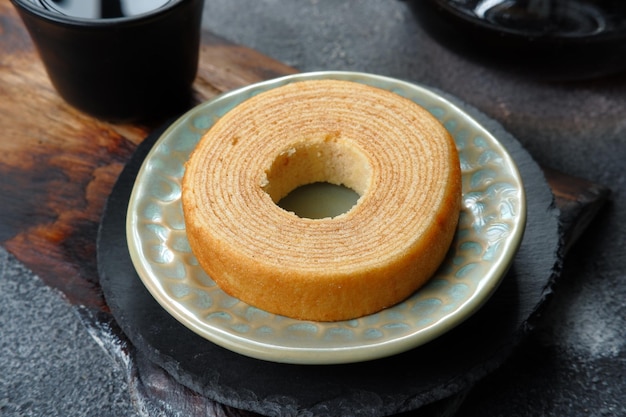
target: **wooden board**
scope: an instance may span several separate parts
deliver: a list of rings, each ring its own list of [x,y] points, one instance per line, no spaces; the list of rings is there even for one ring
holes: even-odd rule
[[[0,243],[48,284],[62,291],[71,303],[99,309],[107,309],[98,286],[95,252],[97,230],[105,202],[119,173],[136,148],[151,130],[163,122],[159,119],[148,125],[112,124],[89,117],[66,104],[53,89],[26,30],[9,0],[0,0],[0,194]],[[198,77],[195,83],[195,98],[197,102],[207,100],[222,92],[263,80],[296,72],[291,68],[256,52],[230,43],[208,33],[203,33]]]

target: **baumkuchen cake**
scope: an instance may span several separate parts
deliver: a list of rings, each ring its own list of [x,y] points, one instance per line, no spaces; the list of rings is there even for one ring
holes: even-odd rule
[[[315,80],[296,82],[263,92],[243,102],[219,119],[201,139],[186,165],[182,196],[187,235],[192,251],[207,274],[228,294],[262,310],[298,319],[329,321],[350,319],[373,313],[402,301],[423,285],[436,271],[451,244],[459,216],[461,191],[460,166],[454,141],[444,127],[427,111],[413,102],[389,91],[354,82],[334,80]],[[276,204],[296,187],[318,181],[350,187],[361,196],[351,210],[332,218],[314,219],[300,217]]]

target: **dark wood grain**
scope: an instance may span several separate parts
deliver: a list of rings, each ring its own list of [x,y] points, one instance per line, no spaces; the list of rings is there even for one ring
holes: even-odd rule
[[[106,307],[98,286],[95,252],[97,230],[105,202],[119,173],[138,145],[154,127],[162,124],[162,119],[143,125],[113,124],[101,121],[79,112],[64,102],[53,89],[25,28],[8,0],[0,0],[0,192],[2,199],[0,206],[0,243],[50,285],[62,291],[72,303],[102,309]],[[249,49],[225,41],[208,33],[204,33],[197,79],[195,83],[195,100],[200,102],[228,90],[266,79],[295,72],[289,67]]]
[[[552,169],[543,168],[547,180],[550,185],[555,196],[555,204],[561,211],[560,216],[561,232],[563,236],[563,251],[567,252],[587,228],[610,196],[611,190],[607,187],[579,178],[573,177]]]

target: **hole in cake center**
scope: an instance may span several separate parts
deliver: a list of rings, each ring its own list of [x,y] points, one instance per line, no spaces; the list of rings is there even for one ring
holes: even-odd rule
[[[361,196],[353,190],[347,187],[326,182],[317,182],[312,184],[303,185],[293,190],[278,202],[278,206],[288,211],[294,212],[298,216],[304,218],[319,219],[338,216],[351,210]]]
[[[334,136],[328,135],[320,140],[310,140],[296,144],[280,153],[266,172],[266,178],[263,188],[277,205],[285,210],[293,212],[300,217],[316,219],[335,217],[348,212],[358,203],[359,198],[366,193],[371,177],[371,167],[367,158],[356,145],[347,143]]]

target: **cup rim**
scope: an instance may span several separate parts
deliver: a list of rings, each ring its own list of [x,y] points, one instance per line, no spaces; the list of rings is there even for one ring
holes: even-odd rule
[[[15,7],[52,22],[68,25],[87,27],[106,27],[116,25],[132,23],[139,23],[156,18],[168,12],[173,9],[193,0],[172,0],[157,9],[136,15],[122,17],[99,19],[76,17],[48,10],[42,5],[38,5],[38,0],[11,0]]]

